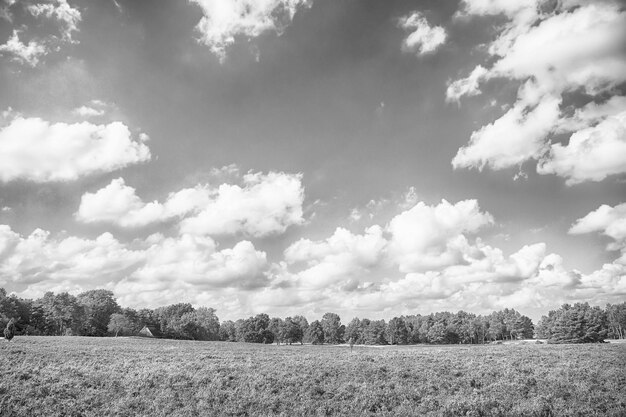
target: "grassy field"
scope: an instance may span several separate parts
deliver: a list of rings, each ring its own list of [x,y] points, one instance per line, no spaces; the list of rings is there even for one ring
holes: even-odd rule
[[[308,415],[471,416],[561,416],[626,416],[626,344],[561,345],[421,346],[374,348],[322,346],[288,346],[116,338],[47,337],[17,337],[11,342],[0,341],[0,416],[70,415],[81,416],[117,415],[122,416]]]

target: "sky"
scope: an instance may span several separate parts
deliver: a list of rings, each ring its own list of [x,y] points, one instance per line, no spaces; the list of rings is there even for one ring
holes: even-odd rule
[[[377,319],[402,315],[461,310],[481,314],[509,307],[536,319],[564,303],[587,302],[595,306],[626,301],[626,9],[621,1],[545,0],[343,0],[0,0],[0,286],[19,297],[38,298],[48,291],[77,293],[98,287],[112,290],[121,306],[139,308],[183,302],[216,308],[219,319],[237,319],[260,313],[283,317],[301,314],[313,320],[332,310],[346,321],[354,317]]]

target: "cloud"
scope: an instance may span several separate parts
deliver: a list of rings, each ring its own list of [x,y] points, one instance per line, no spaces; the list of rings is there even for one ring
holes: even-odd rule
[[[478,313],[512,307],[537,317],[562,303],[585,300],[595,304],[619,302],[626,293],[626,263],[619,259],[589,274],[565,268],[561,256],[549,252],[544,242],[526,245],[509,255],[472,237],[494,220],[473,199],[452,204],[444,201],[434,206],[419,202],[411,208],[401,211],[385,228],[374,224],[358,234],[340,227],[329,237],[317,240],[303,238],[290,245],[277,262],[270,263],[265,254],[246,239],[222,250],[211,237],[190,234],[168,237],[157,234],[123,244],[107,232],[92,240],[62,234],[53,238],[48,231],[37,230],[27,236],[21,236],[6,225],[0,225],[0,286],[21,296],[36,297],[47,291],[71,291],[75,293],[96,287],[112,289],[123,305],[139,307],[164,305],[182,300],[217,307],[221,318],[236,318],[260,312],[284,315],[300,313],[316,318],[328,310],[346,316],[363,314],[373,317],[462,309]],[[577,221],[570,233],[602,232],[614,239],[609,249],[623,249],[626,232],[623,221],[626,206],[603,206]]]
[[[266,175],[261,173],[249,173],[243,176],[243,186],[227,184],[223,184],[210,190],[211,200],[194,216],[185,218],[181,223],[180,228],[182,233],[206,235],[226,235],[241,234],[253,237],[261,237],[284,233],[289,226],[302,224],[304,222],[302,205],[304,198],[304,190],[301,182],[302,174],[288,174],[280,172],[271,172]]]
[[[266,175],[259,173],[249,173],[242,177],[243,186],[224,183],[217,187],[206,184],[180,190],[169,194],[164,203],[156,201],[145,203],[136,194],[136,190],[126,184],[123,178],[114,179],[109,185],[93,193],[84,193],[76,216],[78,220],[86,223],[105,222],[115,224],[122,227],[140,227],[177,218],[184,218],[180,224],[181,234],[204,235],[230,235],[241,234],[253,237],[261,237],[284,233],[289,226],[304,223],[302,206],[304,197],[304,192],[301,182],[301,175],[271,172]]]
[[[61,31],[62,35],[65,40],[72,41],[72,32],[78,31],[78,23],[83,19],[79,10],[70,6],[66,0],[56,0],[47,3],[33,4],[28,6],[27,9],[34,17],[43,16],[50,18],[54,18],[60,22],[63,27]]]
[[[472,133],[469,145],[459,149],[451,164],[456,169],[474,167],[481,170],[486,166],[498,170],[518,165],[531,158],[538,158],[545,153],[546,147],[544,139],[558,120],[560,98],[546,98],[533,108],[530,108],[520,101],[513,106],[507,113],[495,121]]]
[[[108,104],[100,100],[91,100],[88,104],[76,108],[71,111],[74,115],[86,118],[92,117],[96,117],[104,115],[110,108],[114,106]]]
[[[73,110],[72,109],[72,113],[78,116],[85,117],[95,117],[103,115],[105,111],[101,109],[97,109],[92,107],[86,106],[83,105]]]
[[[193,0],[191,1],[201,7],[203,16],[195,28],[201,33],[200,41],[209,47],[211,51],[223,60],[226,54],[226,49],[234,43],[237,37],[255,38],[265,32],[272,31],[279,34],[290,24],[297,10],[303,7],[308,7],[310,2],[305,0]]]
[[[402,46],[403,50],[407,52],[417,53],[418,55],[422,55],[435,52],[439,47],[445,43],[447,36],[445,29],[440,26],[430,26],[425,17],[420,12],[415,12],[407,16],[402,17],[399,22],[399,26],[406,31],[410,31]]]
[[[140,227],[174,218],[206,206],[210,203],[211,193],[209,189],[199,186],[195,188],[185,189],[169,195],[165,203],[154,202],[144,203],[136,194],[136,189],[126,185],[123,177],[111,181],[109,185],[93,193],[86,192],[81,198],[81,202],[76,215],[77,220],[87,223],[106,222],[115,224],[122,227]]]
[[[356,289],[361,283],[359,279],[366,275],[382,261],[387,244],[386,240],[383,236],[383,229],[376,225],[366,229],[364,234],[356,235],[343,228],[337,228],[332,236],[322,241],[312,241],[308,239],[301,239],[288,247],[284,253],[284,258],[287,264],[296,268],[300,265],[304,265],[304,269],[290,277],[291,281],[296,280],[299,286],[309,289],[320,289],[329,287],[339,282],[346,288]]]
[[[468,250],[468,243],[464,233],[475,233],[481,228],[494,222],[491,214],[481,212],[476,200],[466,200],[453,204],[443,200],[439,205],[431,206],[419,202],[411,208],[394,217],[390,222],[387,229],[391,235],[389,251],[402,272],[415,272],[430,269],[437,269],[463,261],[463,252]]]
[[[0,18],[9,22],[12,23],[13,19],[13,16],[10,9],[12,5],[13,5],[18,1],[16,0],[0,0]]]
[[[158,236],[156,242],[145,251],[146,263],[132,274],[129,283],[137,280],[141,282],[166,282],[177,281],[182,282],[199,290],[205,290],[226,287],[234,287],[248,289],[257,288],[265,285],[267,280],[264,274],[267,265],[266,254],[256,250],[251,242],[247,241],[238,242],[233,248],[217,251],[215,242],[211,238],[187,235],[174,238],[165,238]]]
[[[495,170],[508,168],[532,159],[541,161],[537,169],[540,174],[556,174],[567,179],[570,185],[584,181],[598,181],[609,175],[626,172],[626,168],[606,155],[607,150],[614,148],[617,140],[589,139],[595,128],[606,134],[606,129],[614,129],[616,121],[603,121],[614,115],[615,107],[624,111],[622,96],[616,99],[615,87],[626,81],[626,55],[623,50],[623,41],[626,37],[626,12],[613,1],[591,2],[569,1],[538,5],[535,1],[515,2],[464,0],[462,15],[504,15],[508,19],[493,42],[489,43],[490,67],[477,66],[468,77],[451,83],[446,94],[447,101],[459,101],[462,96],[478,95],[480,83],[496,78],[503,78],[523,83],[518,92],[517,101],[509,111],[492,123],[473,132],[469,144],[460,149],[453,161],[454,168],[482,168],[487,166]],[[569,118],[561,107],[564,95],[573,92],[582,92],[594,98],[594,104],[585,106],[574,106],[577,117]],[[592,170],[579,154],[584,145],[599,146],[596,165]],[[573,129],[569,147],[548,143],[555,133],[563,133],[564,129]],[[592,106],[598,112],[594,115],[589,112]],[[494,144],[499,150],[492,151]]]
[[[72,124],[62,123],[51,123],[38,118],[29,118],[17,117],[0,130],[0,180],[7,182],[20,179],[36,182],[67,181],[75,180],[83,176],[103,172],[110,172],[134,164],[150,160],[150,151],[144,143],[148,136],[140,133],[138,141],[133,139],[127,126],[120,122],[113,122],[106,125],[97,125],[86,122]]]
[[[472,96],[480,94],[479,83],[488,74],[488,70],[478,64],[468,77],[450,83],[446,91],[446,102],[460,102],[460,98],[464,96]]]
[[[35,40],[30,40],[27,45],[20,41],[18,31],[14,30],[11,37],[4,44],[0,45],[0,54],[7,54],[12,57],[12,59],[22,64],[28,65],[32,67],[36,66],[39,62],[40,57],[46,54],[48,51],[45,45]]]
[[[31,4],[19,4],[29,13],[36,18],[43,17],[56,20],[59,24],[59,36],[52,33],[33,38],[27,43],[22,42],[19,38],[21,34],[30,32],[30,28],[25,25],[21,25],[19,30],[14,28],[12,35],[4,44],[0,45],[0,54],[5,54],[10,56],[12,60],[24,65],[34,67],[38,65],[42,57],[53,51],[59,50],[62,44],[71,43],[76,43],[72,38],[72,34],[79,31],[78,24],[82,18],[80,11],[68,4],[67,0],[53,0],[41,3]],[[18,3],[13,0],[4,0],[0,6],[0,19],[13,23],[13,14],[10,7]]]
[[[613,239],[613,242],[606,248],[610,250],[621,250],[623,255],[622,263],[626,264],[626,234],[626,202],[613,207],[606,205],[602,205],[596,210],[577,220],[572,226],[569,231],[570,234],[585,234],[595,232],[601,233]]]
[[[93,240],[70,237],[62,239],[51,239],[49,232],[38,229],[26,237],[22,237],[6,225],[0,225],[0,285],[10,291],[20,292],[29,289],[39,289],[40,293],[50,290],[64,291],[77,288],[97,287],[122,278],[133,268],[143,261],[143,256],[139,253],[128,249],[109,233],[105,233]]]
[[[548,155],[541,159],[536,171],[541,174],[556,174],[567,179],[567,184],[571,185],[587,181],[601,181],[609,176],[626,172],[626,121],[626,110],[614,116],[608,117],[595,126],[584,128],[577,131],[571,136],[567,145],[563,145],[559,143],[552,144]]]
[[[94,239],[85,239],[76,237],[52,238],[50,233],[39,229],[24,237],[11,230],[8,225],[0,225],[0,287],[32,297],[40,296],[47,291],[67,291],[78,292],[95,288],[107,288],[112,290],[125,301],[133,305],[146,298],[157,296],[171,303],[181,299],[169,294],[185,293],[184,301],[191,301],[208,292],[232,288],[248,290],[268,285],[266,254],[255,249],[252,243],[243,240],[230,248],[218,250],[215,242],[207,237],[184,235],[172,238],[156,235],[126,244],[117,240],[109,233],[105,233]]]

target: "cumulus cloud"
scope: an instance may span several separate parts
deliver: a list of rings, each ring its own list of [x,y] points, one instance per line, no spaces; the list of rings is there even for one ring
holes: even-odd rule
[[[416,53],[420,55],[431,53],[436,51],[439,47],[445,43],[447,36],[445,29],[440,26],[430,26],[425,17],[420,12],[415,12],[407,16],[401,18],[399,22],[399,26],[406,31],[410,33],[404,41],[402,47],[404,51],[409,52]]]
[[[36,18],[42,17],[59,21],[59,34],[52,33],[33,38],[26,43],[20,40],[20,36],[31,31],[23,24],[20,30],[14,29],[12,35],[4,44],[0,45],[0,54],[9,56],[14,61],[33,67],[37,66],[40,62],[41,58],[51,52],[59,49],[60,45],[68,43],[76,43],[72,38],[72,34],[78,31],[78,24],[82,18],[80,11],[68,4],[67,0],[55,0],[39,3],[23,5],[26,11]],[[10,7],[18,2],[11,0],[0,5],[0,18],[12,23],[14,17]]]
[[[168,196],[166,202],[162,204],[156,201],[147,203],[143,202],[136,194],[136,189],[125,184],[124,178],[113,179],[110,184],[94,193],[85,193],[81,198],[81,202],[76,215],[77,220],[87,223],[106,222],[116,224],[123,227],[139,227],[158,222],[166,221],[172,218],[183,215],[206,205],[210,203],[210,190],[200,186],[193,188],[181,190]]]
[[[584,128],[577,131],[571,136],[567,145],[557,143],[551,145],[548,155],[541,159],[536,171],[541,174],[553,173],[566,178],[568,186],[586,181],[601,181],[608,176],[626,172],[626,121],[626,111],[613,116],[608,117],[595,126]]]
[[[620,262],[626,265],[626,202],[613,207],[606,205],[602,205],[596,210],[577,220],[572,226],[569,231],[570,234],[582,234],[598,232],[610,237],[614,241],[606,248],[610,250],[621,250],[623,255]]]
[[[133,139],[129,128],[121,122],[114,122],[104,125],[97,125],[86,122],[72,124],[62,123],[53,123],[37,118],[17,117],[0,130],[0,179],[4,182],[20,179],[36,182],[65,181],[75,180],[86,175],[102,172],[110,172],[134,164],[150,160],[150,152],[145,143],[147,136],[141,133],[138,140]]]
[[[78,31],[78,24],[82,18],[80,11],[68,4],[67,0],[54,0],[54,1],[29,5],[27,9],[34,17],[43,16],[49,18],[53,18],[60,22],[62,26],[62,35],[65,40],[72,41],[72,32]]]
[[[19,40],[19,31],[14,30],[11,37],[6,42],[0,46],[0,54],[9,55],[14,60],[22,64],[28,65],[33,67],[37,65],[41,56],[45,55],[48,51],[46,46],[38,41],[34,40],[31,40],[26,44]]]
[[[191,0],[202,8],[203,16],[195,28],[201,33],[201,42],[208,46],[222,61],[225,57],[227,48],[234,43],[237,37],[254,38],[265,32],[271,31],[281,34],[285,27],[289,25],[298,9],[309,5],[309,0]]]
[[[462,96],[474,96],[480,94],[479,83],[488,73],[487,69],[479,65],[470,73],[468,77],[454,81],[448,87],[446,93],[446,101],[459,103]]]
[[[542,160],[537,169],[540,174],[552,173],[566,178],[569,185],[585,181],[598,181],[610,175],[626,172],[626,168],[607,153],[622,145],[624,134],[613,133],[612,139],[598,139],[602,134],[594,135],[595,130],[615,132],[623,122],[614,114],[624,112],[623,97],[615,96],[615,87],[626,81],[626,56],[623,49],[623,41],[626,37],[626,13],[615,1],[585,2],[571,1],[540,4],[536,1],[512,2],[464,0],[463,13],[467,15],[505,15],[508,20],[488,49],[494,63],[488,68],[477,66],[468,77],[451,83],[446,94],[447,101],[458,101],[461,97],[479,94],[480,83],[495,78],[503,78],[523,82],[514,107],[494,122],[473,132],[469,144],[460,149],[453,161],[454,168],[487,167],[497,170],[511,167],[529,159]],[[593,97],[595,114],[581,107],[576,108],[576,118],[569,118],[561,107],[564,94],[581,91]],[[565,128],[572,132],[569,146],[548,143],[554,133],[563,133]],[[596,146],[593,169],[580,155],[582,148],[591,145]],[[492,151],[496,136],[498,151]]]
[[[8,225],[0,225],[0,286],[10,291],[20,292],[30,288],[40,288],[41,292],[54,289],[63,291],[76,288],[96,287],[123,278],[133,268],[138,266],[143,260],[142,255],[127,248],[109,233],[105,233],[93,240],[74,237],[69,237],[62,239],[52,239],[49,232],[38,229],[24,237],[11,230]]]
[[[104,115],[112,106],[100,100],[92,100],[85,105],[83,105],[72,110],[72,113],[77,116],[84,117],[82,118],[96,117]]]
[[[287,264],[296,267],[303,265],[303,269],[293,276],[290,280],[297,280],[299,286],[309,289],[321,289],[340,282],[344,289],[355,289],[365,283],[360,281],[360,277],[365,276],[382,261],[387,244],[386,240],[383,236],[383,229],[376,225],[365,230],[364,234],[354,234],[344,228],[337,228],[332,236],[322,241],[312,241],[308,239],[302,239],[292,244],[285,250],[284,257]]]
[[[226,288],[251,289],[268,285],[266,254],[255,249],[254,244],[244,240],[231,247],[220,250],[211,238],[186,235],[170,238],[159,235],[153,235],[142,241],[123,243],[114,238],[110,233],[105,233],[94,239],[86,239],[75,237],[53,238],[49,232],[38,229],[27,236],[21,236],[6,225],[0,225],[0,287],[30,296],[40,296],[47,291],[72,291],[77,292],[100,287],[109,288],[132,304],[138,303],[139,293],[146,297],[167,295],[167,302],[175,302],[176,298],[169,298],[168,291],[185,293],[185,301],[193,300],[200,294]]]
[[[482,313],[506,307],[520,309],[526,314],[538,315],[565,302],[584,300],[597,304],[620,301],[626,293],[626,262],[617,260],[589,274],[567,269],[559,255],[549,252],[544,242],[529,244],[508,255],[472,236],[494,221],[473,199],[452,204],[447,202],[431,205],[420,202],[401,212],[385,226],[372,225],[359,234],[338,227],[331,236],[318,240],[298,239],[284,251],[282,260],[270,264],[265,254],[246,239],[222,250],[211,237],[187,234],[171,237],[156,234],[127,243],[120,242],[109,233],[90,239],[62,235],[55,237],[40,229],[27,236],[21,236],[8,226],[0,226],[0,286],[24,296],[40,296],[46,291],[82,291],[96,287],[112,289],[125,306],[157,306],[182,300],[218,307],[221,319],[263,312],[285,315],[301,313],[317,318],[326,311],[336,311],[343,316],[358,315],[361,311],[369,317],[461,309]],[[609,249],[623,249],[626,232],[623,221],[626,207],[620,206],[603,206],[577,221],[570,233],[601,232],[613,239]]]
[[[403,212],[392,219],[387,228],[391,235],[389,251],[402,272],[415,272],[430,269],[435,269],[461,262],[468,247],[468,243],[464,233],[470,234],[493,222],[492,216],[488,213],[481,212],[476,200],[466,200],[453,204],[443,200],[439,205],[430,206],[420,202],[410,209]]]
[[[78,220],[86,223],[105,222],[112,223],[122,227],[140,227],[177,218],[184,218],[180,224],[180,233],[198,235],[230,235],[241,234],[253,237],[262,237],[285,232],[289,226],[301,224],[304,220],[302,207],[304,194],[300,175],[271,172],[265,175],[261,173],[250,173],[243,176],[241,185],[224,183],[217,187],[206,184],[184,189],[171,193],[163,203],[156,201],[145,203],[136,193],[136,189],[125,184],[124,178],[113,179],[110,184],[94,193],[84,193],[76,216]]]
[[[147,261],[144,266],[133,272],[129,282],[136,280],[143,282],[170,282],[174,280],[182,282],[199,290],[205,290],[223,287],[256,288],[265,284],[267,280],[264,274],[267,265],[266,254],[256,250],[253,244],[248,241],[238,242],[234,247],[217,251],[215,242],[209,237],[184,235],[174,238],[156,237],[157,241],[144,252]]]
[[[249,173],[243,176],[243,185],[223,184],[216,188],[210,189],[210,201],[195,215],[184,219],[181,223],[180,228],[182,233],[214,235],[223,235],[242,234],[254,237],[260,237],[284,233],[289,226],[301,224],[304,222],[302,205],[304,198],[304,192],[301,181],[301,174],[288,174],[280,172],[271,172],[266,175],[261,173]]]

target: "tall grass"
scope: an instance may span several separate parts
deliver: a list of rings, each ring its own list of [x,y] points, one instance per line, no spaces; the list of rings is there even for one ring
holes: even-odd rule
[[[444,416],[549,416],[553,415],[592,416],[626,416],[626,345],[601,344],[579,345],[418,346],[378,348],[322,346],[287,346],[117,338],[43,337],[18,337],[11,342],[0,343],[0,416],[60,416],[143,415],[148,416],[245,415],[378,415],[401,416],[429,415]]]

